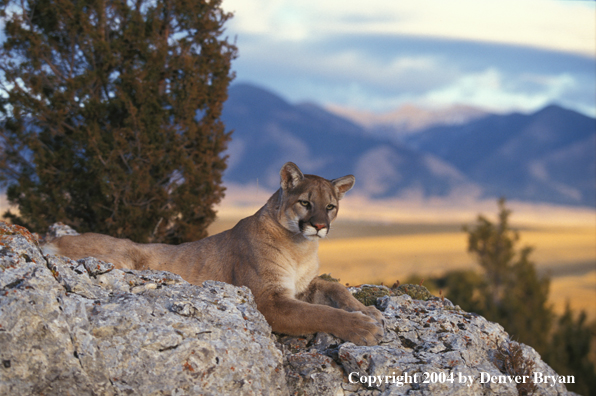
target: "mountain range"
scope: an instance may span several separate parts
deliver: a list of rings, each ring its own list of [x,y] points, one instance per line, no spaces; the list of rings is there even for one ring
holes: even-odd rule
[[[236,84],[230,87],[222,118],[227,128],[234,131],[228,149],[228,168],[224,175],[224,182],[245,185],[259,184],[266,188],[275,189],[279,186],[279,170],[286,161],[293,161],[306,173],[318,174],[330,179],[353,173],[357,180],[355,190],[372,198],[407,197],[417,199],[432,197],[504,197],[533,202],[547,202],[570,205],[596,206],[596,120],[558,106],[549,106],[533,114],[514,113],[503,115],[474,113],[469,119],[456,123],[429,122],[428,127],[412,133],[395,135],[374,133],[367,127],[315,104],[292,104],[270,91],[248,84]]]
[[[444,126],[434,127],[406,138],[407,143],[416,149],[436,155],[453,165],[473,181],[482,185],[485,195],[502,195],[528,201],[544,201],[562,204],[575,204],[596,206],[596,120],[558,106],[551,105],[529,115],[515,113],[507,115],[491,115],[461,126]]]
[[[391,139],[400,139],[404,136],[418,132],[439,125],[461,125],[488,115],[487,111],[477,107],[461,105],[453,105],[439,108],[425,107],[409,104],[405,104],[392,111],[379,113],[370,111],[327,104],[326,109],[333,113],[346,118],[362,126],[372,134]]]

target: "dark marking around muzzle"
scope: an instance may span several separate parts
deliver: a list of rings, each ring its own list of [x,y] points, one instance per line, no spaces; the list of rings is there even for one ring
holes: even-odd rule
[[[299,220],[299,227],[302,233],[303,232],[305,228],[308,224],[309,225],[314,228],[317,232],[321,230],[327,228],[328,230],[330,225],[327,216],[323,216],[319,215],[320,216],[314,216],[309,219],[305,220]],[[325,217],[322,220],[321,217]]]

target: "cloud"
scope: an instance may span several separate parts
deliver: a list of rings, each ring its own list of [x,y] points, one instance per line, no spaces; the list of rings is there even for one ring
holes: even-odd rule
[[[314,100],[323,104],[334,104],[376,111],[386,111],[406,103],[431,104],[468,104],[501,111],[514,110],[532,110],[544,105],[555,102],[592,115],[596,112],[596,100],[593,88],[595,60],[584,56],[512,46],[449,40],[436,40],[406,37],[349,35],[328,37],[324,40],[307,40],[291,44],[272,42],[260,36],[247,35],[239,39],[240,57],[235,64],[239,77],[274,89],[292,101]]]
[[[525,74],[517,76],[508,76],[493,67],[479,73],[466,74],[447,86],[436,89],[424,95],[420,100],[426,103],[441,104],[464,103],[504,111],[514,109],[527,111],[545,106],[553,102],[558,102],[568,90],[576,87],[577,83],[573,77],[567,74],[555,75],[556,76]]]
[[[428,104],[468,104],[494,110],[533,110],[553,102],[596,116],[596,95],[594,91],[596,59],[596,2],[581,2],[546,0],[503,1],[463,0],[452,2],[423,0],[415,1],[372,0],[366,3],[347,0],[304,0],[300,2],[285,0],[224,0],[223,8],[236,11],[227,34],[238,34],[239,57],[233,64],[239,81],[253,82],[273,90],[293,102],[314,101],[324,105],[332,104],[376,111],[386,111],[407,103]]]
[[[404,35],[455,40],[465,40],[526,46],[596,56],[596,21],[594,17],[596,6],[592,1],[528,0],[501,0],[497,2],[482,0],[460,0],[456,2],[440,0],[418,0],[414,1],[372,0],[367,2],[342,0],[303,0],[299,2],[288,0],[224,0],[223,7],[236,13],[231,25],[232,29],[240,34],[260,34],[270,36],[272,40],[297,41],[338,34]]]

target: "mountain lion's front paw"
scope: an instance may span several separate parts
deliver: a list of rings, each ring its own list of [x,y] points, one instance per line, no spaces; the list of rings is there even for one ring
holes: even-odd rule
[[[382,313],[377,309],[373,306],[368,306],[361,310],[364,314],[376,320],[379,325],[382,325],[384,322],[384,317]]]
[[[346,320],[343,324],[343,328],[338,331],[336,335],[346,341],[349,341],[357,345],[368,346],[377,345],[384,335],[383,327],[375,319],[360,312],[354,312],[350,313],[347,313]]]

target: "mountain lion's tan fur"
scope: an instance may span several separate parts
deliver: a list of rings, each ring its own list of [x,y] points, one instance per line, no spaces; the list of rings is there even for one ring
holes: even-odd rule
[[[330,181],[314,175],[304,175],[294,163],[287,163],[280,169],[281,187],[257,213],[242,220],[232,229],[199,241],[174,246],[162,244],[138,244],[131,241],[93,233],[57,238],[44,247],[45,252],[60,254],[76,260],[90,256],[112,263],[118,268],[165,270],[178,274],[191,283],[200,285],[206,280],[215,280],[250,287],[258,307],[274,331],[292,335],[303,335],[318,332],[326,332],[360,345],[375,345],[383,335],[381,313],[372,307],[366,307],[354,298],[345,287],[338,283],[323,280],[317,276],[319,270],[318,247],[319,239],[326,236],[331,223],[337,214],[339,201],[354,184],[354,177],[350,175]]]

